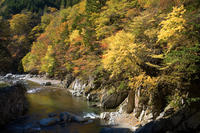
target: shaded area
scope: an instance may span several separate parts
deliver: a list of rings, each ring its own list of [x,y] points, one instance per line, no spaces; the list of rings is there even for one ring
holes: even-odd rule
[[[39,122],[43,119],[46,119],[56,113],[55,118],[59,118],[61,112],[69,112],[81,117],[83,117],[89,113],[93,113],[98,114],[100,110],[95,108],[90,108],[88,103],[82,98],[73,97],[69,95],[63,90],[58,89],[54,88],[42,88],[42,86],[38,86],[34,84],[35,89],[37,89],[37,87],[41,87],[40,92],[38,92],[31,94],[27,94],[27,98],[29,102],[30,105],[29,110],[26,115],[20,118],[15,121],[10,121],[10,125],[9,123],[6,128],[3,132],[8,133],[14,133],[35,132],[39,132],[44,133],[42,132],[55,133],[55,132],[62,133],[99,133],[101,128],[101,125],[100,120],[97,119],[86,123],[68,122],[61,123],[59,122],[55,122],[54,124],[46,126],[40,126]],[[29,88],[32,89],[34,88]]]
[[[200,130],[200,108],[198,107],[199,103],[196,105],[192,105],[188,107],[186,107],[169,117],[165,118],[165,117],[162,118],[151,122],[138,129],[135,133],[168,133],[166,132],[175,133],[194,133],[198,133]]]
[[[28,104],[27,100],[25,96],[26,89],[23,85],[19,84],[9,87],[4,87],[0,88],[0,126],[3,126],[8,122],[14,119],[15,119],[20,116],[23,115],[28,108]]]

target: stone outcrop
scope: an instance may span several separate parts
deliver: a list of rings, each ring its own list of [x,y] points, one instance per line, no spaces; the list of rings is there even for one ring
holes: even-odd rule
[[[26,97],[25,98],[26,88],[21,84],[17,84],[10,87],[6,87],[0,88],[0,126],[2,126],[14,119],[24,114],[25,112],[28,108],[28,103]]]
[[[190,108],[184,108],[173,115],[169,117],[166,118],[164,117],[161,118],[146,124],[147,125],[145,125],[137,130],[136,131],[135,133],[172,133],[182,132],[187,133],[196,133],[200,131],[200,109],[196,109],[192,107],[188,107]]]
[[[70,85],[68,84],[69,82],[70,84],[70,81],[68,82],[66,86],[65,88],[69,85],[68,90],[69,88],[69,90],[72,94],[72,95],[80,97],[78,96],[85,96],[87,97],[90,91],[92,91],[95,87],[94,83],[94,79],[93,77],[89,77],[89,79],[87,80],[81,80],[80,78],[76,78],[72,81]]]
[[[129,93],[128,98],[127,110],[125,111],[128,113],[132,113],[135,106],[135,95],[134,91],[131,90]]]
[[[128,92],[126,91],[122,91],[124,92],[117,92],[112,94],[108,96],[104,96],[101,100],[101,104],[103,105],[100,105],[104,108],[109,109],[113,109],[117,107],[127,98],[128,94]]]
[[[61,82],[63,87],[66,88],[68,88],[72,82],[73,82],[75,78],[70,74],[69,74],[67,75],[66,75],[64,80]]]

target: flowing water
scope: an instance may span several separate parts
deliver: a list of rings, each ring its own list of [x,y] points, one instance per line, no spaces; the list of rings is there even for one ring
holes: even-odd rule
[[[93,122],[87,124],[73,123],[68,123],[60,125],[58,124],[48,127],[40,127],[38,123],[38,121],[44,118],[48,118],[49,113],[56,113],[59,117],[59,113],[64,112],[69,112],[83,117],[86,116],[90,116],[95,117],[95,114],[99,115],[100,111],[100,110],[96,108],[93,108],[89,107],[89,103],[85,100],[82,98],[76,97],[70,96],[72,95],[67,94],[65,90],[53,88],[54,87],[47,88],[41,87],[43,86],[32,85],[31,89],[29,90],[27,94],[27,98],[29,102],[29,109],[26,115],[16,121],[14,121],[10,124],[7,127],[5,132],[8,133],[23,133],[23,132],[31,127],[35,130],[40,130],[41,133],[99,133],[102,127],[100,123],[100,120],[96,119],[93,120]]]

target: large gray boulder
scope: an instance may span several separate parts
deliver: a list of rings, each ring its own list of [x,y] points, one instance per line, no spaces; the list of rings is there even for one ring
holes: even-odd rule
[[[101,99],[101,104],[103,108],[109,109],[113,109],[117,107],[127,98],[128,94],[128,92],[126,91],[122,91],[124,92],[117,92],[112,94],[108,96],[103,96],[102,101]]]

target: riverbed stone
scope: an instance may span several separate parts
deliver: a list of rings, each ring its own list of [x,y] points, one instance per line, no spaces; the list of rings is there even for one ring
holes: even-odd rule
[[[58,119],[56,118],[45,118],[41,120],[40,119],[39,124],[42,126],[48,126],[55,125],[57,123]]]
[[[4,78],[8,79],[12,79],[13,78],[13,74],[11,73],[9,73],[5,75]]]
[[[88,120],[81,117],[80,116],[72,115],[72,121],[74,122],[83,123],[88,121]]]
[[[102,128],[100,132],[101,133],[132,133],[132,131],[130,129],[126,128]]]
[[[87,119],[85,119],[81,117],[71,113],[67,112],[63,112],[61,113],[60,114],[60,122],[73,122],[82,123],[87,122]]]
[[[71,122],[72,120],[72,116],[67,112],[63,112],[61,113],[60,114],[60,122]]]
[[[47,115],[50,117],[56,117],[57,115],[57,113],[51,113]]]
[[[53,84],[50,82],[46,82],[45,81],[44,86],[51,86]]]

